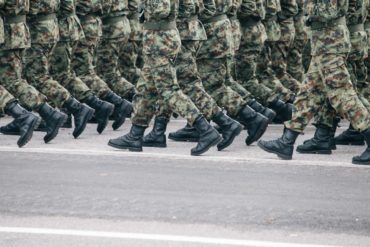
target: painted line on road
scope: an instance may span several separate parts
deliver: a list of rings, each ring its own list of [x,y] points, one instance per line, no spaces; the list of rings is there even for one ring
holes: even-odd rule
[[[217,238],[212,238],[192,236],[169,235],[155,234],[132,233],[118,232],[92,231],[65,229],[36,228],[7,227],[0,227],[0,232],[5,233],[37,234],[42,235],[55,235],[70,236],[85,237],[104,238],[119,239],[153,241],[163,241],[189,243],[199,244],[218,245],[241,246],[266,247],[334,247],[327,245],[322,245],[302,244],[278,242],[237,239]]]
[[[167,153],[139,152],[133,152],[118,150],[112,150],[84,149],[40,148],[24,148],[20,149],[16,147],[10,147],[0,146],[0,152],[34,153],[51,154],[85,155],[88,156],[104,156],[127,157],[132,157],[139,158],[137,157],[162,159],[177,160],[204,161],[208,161],[228,163],[236,163],[234,162],[243,163],[254,162],[260,164],[266,164],[268,161],[270,165],[274,165],[313,166],[337,167],[368,168],[368,166],[353,166],[350,162],[336,161],[301,160],[295,159],[289,161],[276,158],[256,158],[237,156],[233,155],[221,156],[216,155],[208,156],[194,156],[182,154]]]

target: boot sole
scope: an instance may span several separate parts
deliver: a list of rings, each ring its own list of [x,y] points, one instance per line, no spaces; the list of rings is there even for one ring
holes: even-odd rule
[[[321,154],[328,155],[332,154],[332,150],[319,150],[309,151],[296,149],[296,150],[298,153],[307,154]]]
[[[355,141],[351,142],[335,142],[336,145],[341,145],[356,146],[361,146],[365,145],[365,141]]]
[[[216,139],[209,145],[204,149],[198,152],[191,152],[191,155],[194,156],[198,156],[208,151],[211,147],[215,146],[220,142],[222,141],[222,137],[220,136]]]
[[[143,147],[151,147],[162,148],[166,148],[167,146],[167,144],[157,143],[158,144],[152,143],[143,143]]]
[[[370,161],[364,162],[352,161],[352,164],[359,165],[370,165]]]
[[[40,124],[41,120],[41,119],[37,117],[31,122],[30,127],[28,133],[22,138],[17,141],[17,144],[20,148],[27,144],[31,139],[33,135],[34,129],[37,128],[38,124]]]
[[[229,138],[230,139],[226,141],[224,145],[220,146],[219,144],[217,147],[218,151],[221,151],[231,145],[236,137],[240,134],[243,129],[242,125],[241,127],[240,125],[238,128],[234,130],[233,135]]]
[[[260,148],[269,153],[271,153],[275,154],[280,158],[284,160],[292,160],[292,156],[290,156],[276,152],[269,149],[268,149],[259,142],[257,144]]]
[[[103,125],[98,125],[100,124],[98,120],[97,122],[98,126],[97,127],[97,132],[100,134],[104,131],[107,126],[109,122],[109,118],[112,114],[114,110],[114,107],[112,106],[107,113],[108,113],[104,119],[105,120],[100,123]]]
[[[89,120],[93,117],[95,111],[92,109],[90,109],[86,117],[85,117],[83,125],[77,130],[79,131],[75,131],[74,130],[73,135],[76,140],[82,133],[85,129]]]
[[[178,138],[170,137],[169,135],[168,139],[179,142],[198,142],[199,140],[199,138]]]
[[[66,120],[67,122],[67,115],[65,115],[61,117],[58,122],[55,128],[54,127],[54,131],[50,134],[51,135],[47,137],[46,135],[44,138],[44,142],[47,143],[48,143],[55,138],[58,134],[59,130],[63,124],[64,124]]]
[[[265,132],[268,126],[268,120],[266,119],[264,119],[264,122],[255,134],[253,138],[250,140],[248,140],[249,135],[246,140],[246,145],[248,146],[252,144],[254,142],[260,139]]]
[[[128,150],[132,152],[142,152],[143,149],[141,148],[136,148],[132,147],[124,146],[117,145],[110,142],[108,142],[108,145],[115,148],[124,150]]]

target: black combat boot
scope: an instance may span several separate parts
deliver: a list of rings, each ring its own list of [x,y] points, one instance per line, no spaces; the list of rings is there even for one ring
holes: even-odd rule
[[[278,118],[282,120],[283,121],[291,120],[292,116],[293,109],[293,105],[289,103],[285,103],[282,101],[278,99],[275,100],[269,104],[269,107],[276,112]]]
[[[294,148],[294,144],[297,138],[300,133],[298,132],[293,131],[289,129],[285,128],[282,137],[279,138],[275,140],[267,141],[261,140],[258,142],[258,146],[267,152],[276,154],[282,159],[287,160],[291,160]]]
[[[54,139],[57,135],[60,128],[64,123],[67,119],[67,115],[54,109],[46,103],[43,103],[37,110],[40,115],[45,122],[46,124],[47,129],[47,133],[44,137],[44,142],[47,143]]]
[[[331,154],[332,152],[331,143],[332,145],[331,139],[332,141],[331,132],[332,128],[322,124],[317,124],[316,126],[316,130],[313,138],[310,139],[304,142],[304,144],[300,145],[297,147],[296,151],[300,153],[319,154]]]
[[[360,156],[357,156],[353,157],[352,162],[353,164],[362,165],[370,165],[370,129],[368,129],[365,131],[361,133],[364,135],[364,139],[366,140],[367,148]]]
[[[125,135],[115,139],[110,139],[108,143],[109,146],[120,149],[128,149],[129,151],[140,152],[142,151],[143,141],[143,136],[146,128],[141,126],[135,125],[133,124],[129,133]]]
[[[355,130],[354,129],[352,125],[350,125],[349,128],[336,137],[334,138],[337,145],[357,145],[361,146],[365,144],[365,140],[363,135],[359,132]]]
[[[30,112],[26,110],[22,107],[16,102],[12,102],[6,106],[5,109],[5,113],[13,117],[14,119],[13,123],[11,124],[15,125],[18,130],[18,132],[20,136],[17,142],[18,147],[22,147],[27,144],[32,137],[34,129],[35,129],[40,122],[41,120],[40,118]]]
[[[255,100],[253,100],[248,103],[248,104],[251,108],[257,112],[261,113],[263,115],[268,118],[269,122],[270,124],[276,116],[276,113],[272,110],[266,107],[265,107]]]
[[[104,98],[104,100],[114,105],[114,110],[112,116],[114,120],[113,124],[112,125],[113,130],[116,130],[122,126],[125,121],[125,118],[130,118],[133,111],[133,107],[132,107],[131,103],[124,99],[123,99],[113,92],[109,92]]]
[[[196,147],[192,149],[191,150],[191,155],[196,156],[200,155],[204,153],[210,149],[211,147],[216,145],[220,142],[222,141],[222,137],[219,134],[209,123],[203,116],[199,116],[196,120],[193,125],[200,135],[198,143]]]
[[[143,138],[143,146],[146,147],[167,147],[166,140],[166,136],[165,134],[167,125],[169,121],[170,120],[166,117],[162,116],[156,116],[155,119],[153,128],[151,132]]]
[[[261,137],[264,133],[265,132],[268,125],[269,120],[266,117],[259,113],[254,111],[254,110],[247,105],[241,110],[240,110],[238,115],[237,116],[237,120],[241,123],[246,126],[248,132],[248,136],[245,141],[246,145],[250,146],[249,145],[261,138]]]
[[[231,145],[235,138],[235,137],[239,135],[243,129],[242,125],[236,121],[232,119],[226,115],[221,111],[219,112],[213,116],[212,120],[221,128],[221,132],[223,140],[217,145],[218,151],[220,151],[226,148],[230,145]]]
[[[199,138],[200,135],[196,129],[188,124],[184,127],[185,128],[180,129],[175,132],[170,132],[168,138],[175,141],[186,142],[198,142]]]
[[[85,103],[95,110],[95,116],[94,114],[97,124],[97,131],[100,135],[104,130],[109,122],[109,118],[112,114],[114,110],[114,105],[108,102],[101,100],[97,97],[96,96],[92,94],[85,98],[83,102]]]
[[[335,150],[337,149],[335,139],[335,134],[338,127],[339,123],[341,120],[341,118],[337,116],[335,117],[334,117],[333,121],[333,125],[330,131],[330,144],[331,150]]]
[[[71,129],[73,127],[72,122],[72,114],[70,112],[69,113],[67,109],[63,108],[59,110],[67,115],[67,119],[64,124],[63,124],[61,128],[66,128]]]
[[[81,103],[72,97],[71,97],[64,103],[63,107],[64,107],[73,115],[74,119],[74,123],[75,127],[73,133],[74,138],[78,138],[85,129],[88,121],[93,117],[94,111],[93,109],[86,105]]]

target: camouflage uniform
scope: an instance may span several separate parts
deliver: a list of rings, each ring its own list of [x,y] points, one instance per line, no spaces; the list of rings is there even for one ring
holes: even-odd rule
[[[208,9],[201,14],[200,16],[207,34],[207,39],[201,46],[197,59],[198,67],[204,87],[209,94],[215,99],[218,105],[225,108],[230,116],[235,117],[246,104],[241,95],[234,91],[231,87],[226,85],[231,75],[228,64],[233,53],[233,48],[232,29],[230,21],[226,15],[232,6],[232,0],[224,0],[216,2],[216,12],[212,9]]]
[[[312,58],[309,70],[298,94],[295,103],[296,110],[293,113],[292,120],[285,122],[285,126],[293,131],[302,132],[315,113],[321,110],[325,109],[325,102],[327,98],[337,113],[349,119],[354,129],[361,132],[367,130],[370,125],[369,112],[358,97],[354,88],[351,82],[349,73],[346,67],[346,56],[350,51],[351,46],[350,41],[349,32],[346,26],[345,15],[347,11],[348,2],[344,0],[336,2],[329,2],[320,0],[315,2],[309,11],[312,34],[311,51]],[[335,116],[333,111],[331,118]]]
[[[78,41],[79,40],[84,37],[80,23],[75,12],[75,0],[61,0],[60,4],[60,8],[58,12],[58,19],[60,39],[57,44],[50,59],[50,65],[51,63],[50,71],[51,75],[61,84],[69,90],[73,96],[80,101],[82,101],[92,93],[88,86],[78,77],[75,74],[72,68],[72,58],[75,47]]]
[[[298,14],[293,17],[294,21],[295,32],[295,36],[294,41],[288,52],[287,65],[287,71],[289,75],[290,75],[299,82],[303,82],[304,74],[303,61],[302,56],[304,48],[307,43],[308,39],[306,30],[304,14],[304,5],[303,0],[297,0],[298,10]]]
[[[29,0],[20,2],[13,2],[7,1],[4,6],[0,7],[2,16],[4,17],[5,39],[4,44],[0,45],[0,84],[4,86],[9,92],[19,99],[20,103],[31,109],[36,109],[46,102],[46,97],[39,92],[32,86],[27,83],[27,81],[22,78],[22,62],[24,49],[30,47],[30,34],[26,22],[26,15],[29,10]]]
[[[136,93],[133,103],[135,113],[132,119],[132,123],[137,126],[147,127],[152,118],[155,113],[155,105],[159,100],[166,107],[187,119],[191,126],[201,115],[199,111],[194,104],[182,91],[177,81],[174,63],[181,46],[180,34],[176,28],[177,5],[174,1],[164,0],[159,1],[147,0],[144,2],[145,12],[145,19],[143,37],[143,43],[144,65],[141,75],[136,87]]]
[[[5,106],[6,108],[7,104],[15,100],[15,99],[4,87],[0,85],[0,113],[3,114],[4,114]],[[2,16],[0,14],[0,44],[3,44],[4,42],[4,28]],[[2,8],[4,4],[4,1],[0,1],[0,8]]]
[[[15,99],[4,87],[0,85],[0,113],[3,114],[5,113],[5,109],[8,104],[15,101]]]
[[[85,37],[79,41],[75,49],[72,62],[73,69],[78,77],[81,78],[84,83],[100,98],[104,98],[111,90],[105,81],[98,76],[95,70],[95,51],[101,36],[102,36],[102,23],[100,18],[98,15],[102,13],[102,1],[98,0],[97,1],[87,0],[78,0],[76,7],[76,12],[82,26]]]
[[[366,82],[362,84],[360,83],[358,83],[357,87],[360,94],[370,102],[370,82],[369,84],[370,76],[370,57],[368,56],[365,60],[365,64],[367,73]],[[368,11],[367,16],[365,23],[365,30],[367,34],[368,40],[367,48],[370,49],[370,15],[369,10],[370,12],[370,5],[367,10]],[[369,55],[369,51],[368,49],[368,53]]]
[[[131,33],[128,42],[124,44],[119,57],[119,68],[123,76],[128,79],[131,83],[136,84],[140,76],[142,65],[143,67],[142,48],[142,25],[139,21],[139,8],[140,0],[129,0],[128,3],[129,12],[128,17],[130,24],[131,29]]]
[[[258,80],[260,88],[264,87],[271,92],[266,94],[265,99],[261,102],[271,101],[272,98],[278,98],[286,102],[294,96],[293,92],[284,86],[276,76],[272,68],[272,60],[271,53],[272,47],[276,45],[275,43],[281,39],[281,31],[280,26],[277,20],[277,14],[281,11],[280,0],[267,0],[264,5],[265,11],[265,17],[262,21],[265,28],[263,31],[258,31],[261,29],[254,27],[246,28],[245,33],[245,42],[247,47],[251,46],[251,51],[247,52],[253,54],[258,57],[254,59],[253,67],[256,71],[256,79],[252,79],[255,81]],[[265,41],[261,46],[260,42],[255,42],[256,40],[260,40],[262,35]],[[259,50],[259,56],[255,53]],[[242,65],[240,70],[244,69]],[[248,74],[244,77],[248,78]],[[269,98],[266,98],[267,94]],[[251,92],[253,92],[251,88]]]
[[[291,48],[294,40],[295,34],[295,30],[293,17],[298,13],[298,6],[295,0],[281,0],[281,12],[278,13],[278,20],[280,25],[281,33],[280,39],[271,47],[272,67],[274,72],[277,77],[285,87],[294,92],[298,91],[300,84],[297,80],[292,77],[287,71],[287,61],[289,49]]]
[[[127,0],[112,0],[110,4],[107,4],[102,17],[102,37],[98,46],[96,56],[96,70],[98,74],[109,86],[112,90],[122,97],[127,98],[131,98],[134,93],[134,86],[122,76],[121,72],[119,71],[118,62],[119,57],[122,52],[124,46],[128,41],[131,32],[129,20],[127,19],[128,9],[128,4]]]
[[[51,77],[49,70],[50,66],[50,58],[55,46],[59,39],[59,34],[58,21],[55,13],[57,12],[60,5],[59,0],[30,0],[30,11],[27,17],[27,23],[29,24],[31,35],[31,47],[26,49],[24,60],[24,74],[28,82],[46,95],[53,104],[58,107],[62,107],[63,105],[71,96],[67,90]]]

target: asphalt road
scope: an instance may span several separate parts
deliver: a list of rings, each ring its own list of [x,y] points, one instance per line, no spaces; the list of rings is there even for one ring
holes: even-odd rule
[[[247,133],[242,133],[228,150],[219,153],[215,148],[202,157],[190,157],[189,152],[194,143],[177,143],[169,141],[166,149],[145,148],[143,154],[111,149],[106,144],[109,139],[127,132],[129,127],[128,122],[120,132],[108,130],[101,135],[96,134],[92,124],[78,141],[71,138],[71,130],[62,130],[59,136],[49,145],[42,144],[42,133],[36,133],[32,141],[25,148],[19,149],[15,145],[16,137],[0,136],[0,247],[29,246],[175,246],[289,246],[304,246],[332,245],[339,246],[370,246],[370,167],[355,166],[350,163],[352,156],[360,153],[365,147],[341,147],[332,155],[295,155],[293,161],[283,161],[272,155],[264,152],[255,145],[246,148],[244,141]],[[282,126],[272,125],[262,139],[271,139],[281,135]],[[170,122],[169,132],[184,125],[184,120]],[[304,136],[299,137],[299,143],[312,136],[314,129],[310,126]],[[10,119],[4,119],[0,124],[6,123]]]

